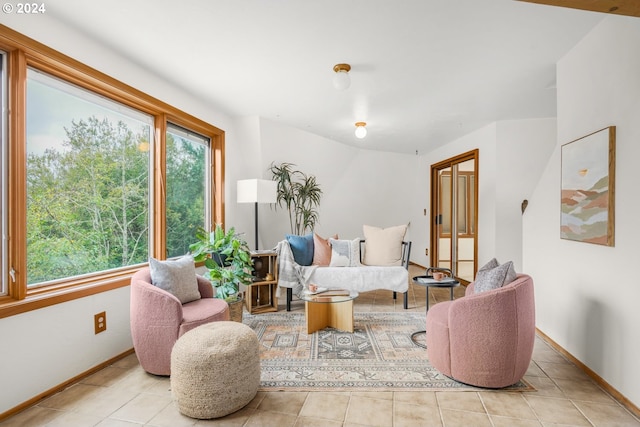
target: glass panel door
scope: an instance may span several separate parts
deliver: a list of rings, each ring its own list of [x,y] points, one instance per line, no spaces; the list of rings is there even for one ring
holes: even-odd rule
[[[450,269],[456,277],[464,282],[470,282],[474,279],[476,268],[477,240],[476,236],[477,224],[477,150],[444,161],[432,166],[432,211],[434,215],[434,225],[431,233],[432,253],[431,266]]]
[[[451,179],[452,171],[451,166],[438,171],[439,183],[438,194],[437,198],[438,202],[435,221],[436,225],[435,229],[437,234],[436,245],[436,263],[431,262],[434,267],[445,268],[452,270],[451,236],[452,224],[452,205],[451,200],[452,190]]]
[[[469,282],[473,281],[475,274],[475,248],[476,238],[474,230],[475,218],[475,181],[474,160],[473,159],[454,165],[457,172],[457,179],[458,185],[456,189],[456,197],[457,203],[456,207],[457,227],[455,234],[456,238],[456,266],[455,270],[459,278]]]

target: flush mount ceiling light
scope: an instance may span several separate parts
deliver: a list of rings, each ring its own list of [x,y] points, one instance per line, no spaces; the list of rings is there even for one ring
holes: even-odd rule
[[[335,73],[334,77],[333,82],[334,87],[339,90],[346,90],[350,85],[350,79],[349,72],[352,67],[348,64],[336,64],[333,68]]]
[[[355,134],[357,138],[361,139],[365,137],[367,133],[366,124],[365,122],[356,122],[355,125],[356,127]]]

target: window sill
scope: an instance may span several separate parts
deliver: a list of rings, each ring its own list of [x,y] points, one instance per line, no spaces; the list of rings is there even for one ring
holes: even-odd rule
[[[132,274],[138,269],[122,271],[115,275],[101,276],[81,284],[67,286],[54,289],[42,289],[35,291],[22,300],[17,300],[8,296],[0,297],[0,319],[58,304],[93,295],[109,291],[130,285],[130,281]]]

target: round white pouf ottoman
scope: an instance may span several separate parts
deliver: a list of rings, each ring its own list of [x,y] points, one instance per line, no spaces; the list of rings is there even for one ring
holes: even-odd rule
[[[218,321],[199,326],[181,336],[174,345],[171,355],[171,374],[170,379],[172,396],[180,413],[193,418],[202,419],[218,418],[239,410],[248,404],[256,396],[260,383],[260,372],[259,344],[255,332],[248,326],[238,322],[228,321]]]

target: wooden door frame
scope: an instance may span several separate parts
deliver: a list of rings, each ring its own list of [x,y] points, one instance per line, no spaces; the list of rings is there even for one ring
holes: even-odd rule
[[[438,245],[436,228],[437,220],[437,210],[438,202],[437,197],[438,193],[437,188],[439,184],[439,178],[438,174],[440,170],[450,167],[454,164],[456,164],[471,160],[475,161],[474,162],[475,180],[474,211],[475,212],[473,228],[475,230],[474,249],[474,276],[477,269],[478,247],[478,237],[479,235],[478,222],[479,213],[478,209],[479,177],[479,149],[474,149],[431,165],[430,174],[431,179],[430,196],[430,210],[432,218],[430,224],[430,245],[431,249],[430,260],[430,266],[436,266],[438,261]],[[469,284],[463,280],[464,284]]]

